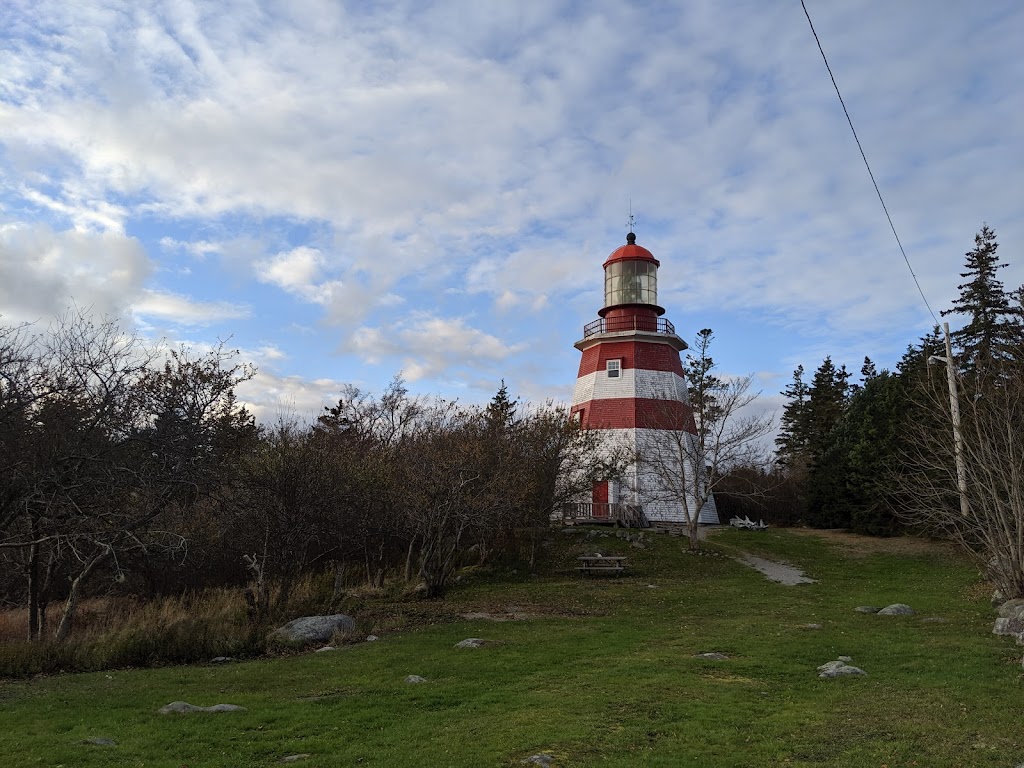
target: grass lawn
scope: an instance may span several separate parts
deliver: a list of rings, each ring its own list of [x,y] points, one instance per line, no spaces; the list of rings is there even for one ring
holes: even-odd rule
[[[450,593],[446,606],[458,612],[516,609],[538,617],[519,621],[459,621],[430,624],[331,652],[229,664],[69,675],[0,684],[0,766],[269,766],[294,753],[309,753],[301,766],[514,766],[538,752],[553,755],[552,766],[1014,766],[1024,761],[1020,652],[1009,639],[990,635],[993,615],[975,569],[945,548],[870,542],[852,537],[821,537],[795,531],[744,532],[728,530],[714,536],[706,549],[719,555],[688,555],[683,540],[660,535],[643,551],[613,537],[587,539],[585,533],[557,534],[543,556],[547,571],[536,577],[510,571],[476,571]],[[814,584],[782,587],[724,555],[740,551],[786,560],[819,581]],[[580,580],[574,569],[576,555],[596,550],[630,556],[630,575]],[[162,717],[155,710],[174,700],[243,705],[248,712]],[[869,676],[821,680],[815,667],[845,654]],[[919,611],[915,617],[881,617],[853,612],[855,605],[883,605],[905,601]],[[494,640],[493,646],[457,651],[452,645],[469,636]],[[710,650],[728,654],[724,662],[694,657]],[[97,736],[114,739],[116,747],[82,743]],[[428,678],[424,685],[403,682],[410,673]],[[922,623],[929,616],[945,618],[947,623]]]

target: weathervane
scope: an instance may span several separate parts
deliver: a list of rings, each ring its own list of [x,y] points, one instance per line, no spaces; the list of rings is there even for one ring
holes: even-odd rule
[[[633,233],[633,229],[636,221],[632,213],[631,206],[631,198],[629,198],[629,212],[627,224],[629,233]]]

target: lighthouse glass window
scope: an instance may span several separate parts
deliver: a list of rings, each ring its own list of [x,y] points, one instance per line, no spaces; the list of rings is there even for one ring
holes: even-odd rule
[[[608,265],[606,269],[605,282],[605,307],[623,304],[657,304],[657,268],[654,264],[644,261],[619,261]]]
[[[617,378],[620,374],[620,360],[616,359],[611,359],[606,361],[606,366],[607,376],[610,378]]]

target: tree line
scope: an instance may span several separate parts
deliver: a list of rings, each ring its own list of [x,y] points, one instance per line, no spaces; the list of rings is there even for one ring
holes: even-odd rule
[[[151,596],[218,586],[248,586],[245,595],[254,628],[286,609],[292,587],[310,569],[333,568],[338,592],[356,581],[381,586],[386,579],[420,580],[428,597],[443,595],[458,565],[520,556],[532,564],[553,509],[590,488],[594,479],[615,474],[617,457],[599,449],[599,434],[578,429],[559,406],[527,407],[510,397],[504,385],[485,408],[411,395],[399,378],[378,396],[350,387],[311,424],[284,417],[260,427],[235,392],[255,372],[222,344],[208,350],[152,348],[111,321],[72,312],[43,333],[28,325],[0,327],[0,604],[27,611],[29,640],[67,639],[83,596],[105,593]],[[48,605],[60,605],[56,627],[47,626]]]
[[[1005,594],[1024,595],[1024,512],[1024,316],[1022,289],[1007,291],[998,274],[1007,265],[1000,260],[995,232],[986,225],[976,234],[974,248],[967,252],[958,296],[942,315],[960,314],[968,321],[950,334],[950,356],[946,351],[946,338],[938,326],[908,347],[893,371],[879,370],[866,356],[858,380],[827,356],[807,381],[804,367],[798,366],[783,393],[786,399],[777,440],[777,473],[793,494],[798,521],[814,527],[843,528],[870,535],[891,535],[921,529],[956,539],[984,563],[990,575]],[[952,366],[961,421],[966,516],[961,507],[946,365]]]

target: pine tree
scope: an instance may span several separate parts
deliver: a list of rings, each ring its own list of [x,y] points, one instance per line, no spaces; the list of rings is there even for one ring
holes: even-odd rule
[[[780,420],[780,429],[775,441],[777,448],[778,464],[793,472],[805,467],[809,433],[809,410],[808,406],[809,386],[803,381],[804,367],[800,365],[794,370],[792,382],[781,392],[788,400]]]
[[[980,371],[990,363],[1004,361],[1020,335],[1021,309],[1015,304],[1011,304],[1011,298],[998,278],[997,271],[1007,266],[999,261],[997,253],[998,245],[994,231],[985,224],[975,238],[975,248],[966,253],[965,270],[959,275],[970,280],[957,286],[960,292],[951,309],[941,311],[941,315],[959,314],[969,317],[968,324],[950,334],[959,352],[961,368],[966,371]]]
[[[813,376],[808,395],[808,438],[807,447],[810,460],[812,464],[820,458],[826,448],[829,434],[840,419],[845,409],[849,394],[849,374],[844,365],[837,369],[828,355]]]

